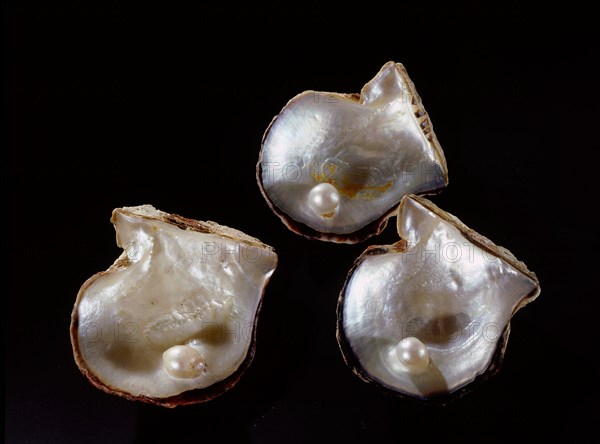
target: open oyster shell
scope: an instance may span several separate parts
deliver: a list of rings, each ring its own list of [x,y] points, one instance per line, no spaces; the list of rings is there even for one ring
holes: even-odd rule
[[[398,232],[403,239],[395,244],[386,246],[370,246],[357,260],[339,297],[337,336],[344,359],[357,375],[368,382],[374,382],[392,391],[425,399],[456,392],[483,374],[490,374],[499,368],[508,338],[510,317],[540,294],[538,278],[507,250],[494,244],[424,198],[410,195],[403,199],[398,212]],[[413,372],[401,352],[402,345],[411,340],[422,346],[424,369]]]
[[[149,205],[114,209],[111,221],[115,224],[117,243],[125,251],[108,270],[92,276],[81,287],[72,313],[71,336],[75,359],[83,374],[96,386],[107,392],[168,407],[206,401],[226,391],[236,383],[253,358],[256,324],[264,290],[277,265],[277,257],[272,248],[239,231],[210,222],[201,222],[162,212]]]
[[[371,81],[364,86],[360,94],[346,94],[306,91],[293,98],[273,120],[264,135],[257,170],[257,179],[263,195],[272,209],[291,230],[307,237],[336,242],[355,243],[380,232],[404,195],[411,193],[433,193],[445,187],[449,181],[444,155],[433,131],[431,123],[412,82],[402,64],[388,61]],[[319,184],[331,184],[325,196],[311,194]]]

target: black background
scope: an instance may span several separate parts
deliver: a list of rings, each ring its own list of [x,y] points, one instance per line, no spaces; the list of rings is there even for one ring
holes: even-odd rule
[[[268,7],[211,2],[190,8],[170,3],[132,7],[117,1],[11,1],[4,10],[4,43],[2,177],[4,227],[2,268],[8,285],[4,294],[6,367],[6,441],[11,443],[200,442],[217,439],[245,442],[309,442],[324,437],[353,442],[399,442],[405,439],[431,440],[502,441],[519,437],[574,437],[589,432],[591,412],[583,403],[596,400],[597,370],[593,366],[594,301],[599,295],[591,262],[598,240],[597,225],[578,201],[599,175],[593,157],[595,59],[593,14],[574,6],[561,9],[527,7],[521,2],[443,4],[394,2],[392,7],[376,2],[327,8],[322,2],[301,2]],[[394,398],[362,382],[345,366],[335,339],[335,307],[348,269],[367,245],[396,242],[394,219],[381,235],[354,246],[309,241],[288,231],[267,207],[254,180],[262,133],[287,100],[306,89],[357,93],[388,59],[404,63],[423,100],[448,161],[450,186],[432,201],[499,244],[508,248],[538,274],[543,289],[539,299],[515,315],[503,371],[466,396],[442,407]],[[257,237],[275,247],[281,259],[265,295],[254,362],[235,389],[206,404],[172,410],[127,401],[92,388],[73,363],[68,331],[71,310],[79,287],[90,275],[107,268],[120,253],[109,218],[113,208],[146,203],[192,218],[217,221]]]

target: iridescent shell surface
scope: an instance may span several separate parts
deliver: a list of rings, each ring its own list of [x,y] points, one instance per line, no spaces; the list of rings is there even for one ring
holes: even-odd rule
[[[509,321],[516,311],[539,295],[540,287],[535,274],[531,272],[509,252],[469,229],[456,218],[440,209],[426,199],[412,195],[404,198],[399,209],[397,230],[403,239],[394,245],[369,247],[357,261],[340,296],[338,307],[338,338],[345,360],[359,376],[370,382],[375,382],[391,390],[420,398],[428,398],[457,391],[488,371],[495,369],[501,360],[509,333]],[[399,361],[395,349],[403,338],[417,338],[425,344],[429,352],[429,367],[417,375],[407,371]]]
[[[107,271],[96,274],[85,282],[79,292],[72,316],[71,337],[76,361],[82,371],[94,385],[108,392],[169,407],[208,400],[233,386],[252,359],[256,322],[264,290],[276,266],[277,258],[272,248],[238,231],[210,222],[200,222],[162,212],[148,205],[115,209],[112,218],[117,234],[117,243],[125,251]],[[186,370],[182,364],[193,365]],[[186,358],[189,362],[176,361]]]
[[[337,242],[357,242],[381,231],[391,213],[398,205],[404,195],[436,192],[445,187],[449,179],[444,155],[433,131],[431,123],[412,82],[401,64],[388,61],[371,81],[366,84],[359,95],[306,91],[293,98],[274,119],[264,135],[257,171],[258,181],[264,196],[273,210],[291,230],[309,237]],[[307,203],[310,190],[320,183],[330,183],[338,190],[340,201],[338,209],[326,215],[316,214]]]

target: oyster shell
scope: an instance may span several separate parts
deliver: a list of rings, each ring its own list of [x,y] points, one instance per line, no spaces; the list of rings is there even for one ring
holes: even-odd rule
[[[540,287],[535,274],[531,272],[508,251],[476,233],[426,199],[411,195],[403,199],[398,212],[398,232],[403,239],[395,244],[386,246],[370,246],[357,260],[339,297],[337,337],[344,359],[357,375],[369,382],[375,382],[390,390],[420,398],[429,398],[455,392],[485,373],[498,369],[508,340],[510,318],[521,308],[539,295]]]
[[[92,276],[81,287],[72,314],[71,337],[76,363],[92,384],[110,393],[170,407],[209,400],[232,387],[253,359],[256,323],[264,290],[277,265],[277,257],[272,248],[239,231],[210,222],[201,222],[162,212],[149,205],[114,209],[111,221],[115,224],[117,243],[125,251],[108,270]]]
[[[257,167],[257,179],[263,195],[273,210],[291,230],[307,237],[336,242],[355,243],[380,232],[404,195],[411,193],[433,193],[445,187],[448,181],[445,158],[420,99],[402,64],[388,61],[371,81],[364,86],[360,94],[346,94],[306,91],[294,97],[272,121],[265,133]],[[328,189],[318,190],[321,184],[333,185]]]

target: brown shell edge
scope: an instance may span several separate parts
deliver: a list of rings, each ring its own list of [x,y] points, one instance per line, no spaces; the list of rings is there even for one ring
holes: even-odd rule
[[[339,348],[345,363],[361,380],[372,385],[384,394],[420,403],[437,404],[442,406],[454,401],[469,393],[500,370],[506,349],[510,332],[510,321],[506,326],[498,341],[494,354],[488,366],[484,372],[476,376],[474,380],[451,392],[441,392],[428,397],[417,397],[407,393],[401,392],[374,379],[363,369],[353,351],[345,335],[343,327],[343,303],[347,286],[355,270],[369,256],[397,252],[406,252],[407,242],[403,239],[391,245],[380,246],[374,245],[369,247],[357,258],[349,271],[345,282],[339,296],[336,311],[336,336]]]
[[[274,253],[274,248],[262,242],[258,239],[248,235],[239,230],[222,225],[212,221],[201,221],[183,217],[179,215],[166,213],[156,209],[150,205],[143,205],[135,207],[126,207],[113,210],[111,221],[114,225],[116,214],[120,213],[148,220],[157,220],[177,227],[183,230],[189,230],[201,233],[214,234],[230,239],[243,242],[250,246],[262,248]]]
[[[144,396],[136,396],[120,390],[112,388],[103,382],[89,369],[84,360],[79,349],[78,332],[79,321],[78,308],[85,290],[98,278],[129,265],[129,259],[124,251],[111,266],[105,271],[97,273],[85,281],[79,290],[71,316],[70,337],[75,361],[80,371],[93,386],[109,394],[123,397],[131,401],[139,401],[164,407],[173,408],[180,406],[204,403],[226,392],[235,386],[250,365],[255,355],[257,327],[260,312],[264,296],[270,277],[266,281],[263,287],[254,319],[250,343],[246,357],[235,372],[223,380],[203,389],[190,390],[171,397],[163,398],[156,398]],[[135,215],[143,218],[160,220],[174,225],[182,229],[191,229],[198,232],[219,234],[237,240],[244,240],[254,246],[259,246],[275,253],[273,248],[239,231],[209,221],[203,222],[181,217],[175,214],[164,213],[157,210],[157,217],[145,216],[126,210],[123,213]],[[274,254],[275,269],[277,265],[278,255]],[[112,222],[115,213],[124,209],[115,209],[113,214]]]
[[[287,107],[292,104],[305,94],[320,93],[316,91],[307,90],[291,98],[278,114],[272,119],[263,135],[259,157],[256,167],[257,182],[261,192],[269,207],[280,219],[288,229],[295,233],[312,240],[318,240],[339,243],[353,244],[361,242],[371,237],[379,234],[386,228],[389,218],[398,212],[400,200],[380,217],[355,232],[347,234],[326,233],[318,231],[294,219],[274,204],[266,192],[262,180],[262,154],[265,140],[274,123]],[[406,84],[412,97],[411,102],[413,113],[422,131],[431,145],[442,167],[444,174],[444,186],[440,188],[424,191],[419,194],[424,195],[434,195],[439,193],[447,186],[449,182],[447,165],[443,151],[435,134],[431,122],[413,83],[404,67],[401,63],[390,62],[385,63],[376,76],[390,64],[394,64],[399,73]],[[347,98],[359,102],[362,96],[362,89],[360,93],[338,93],[320,92],[322,93]]]
[[[447,186],[449,182],[448,171],[447,165],[444,153],[433,129],[432,123],[413,82],[408,75],[408,73],[402,63],[395,63],[395,67],[406,84],[410,92],[412,98],[411,103],[413,109],[413,113],[423,133],[431,145],[444,171],[445,185]],[[389,61],[384,67],[395,62]],[[428,194],[427,192],[419,194]]]

